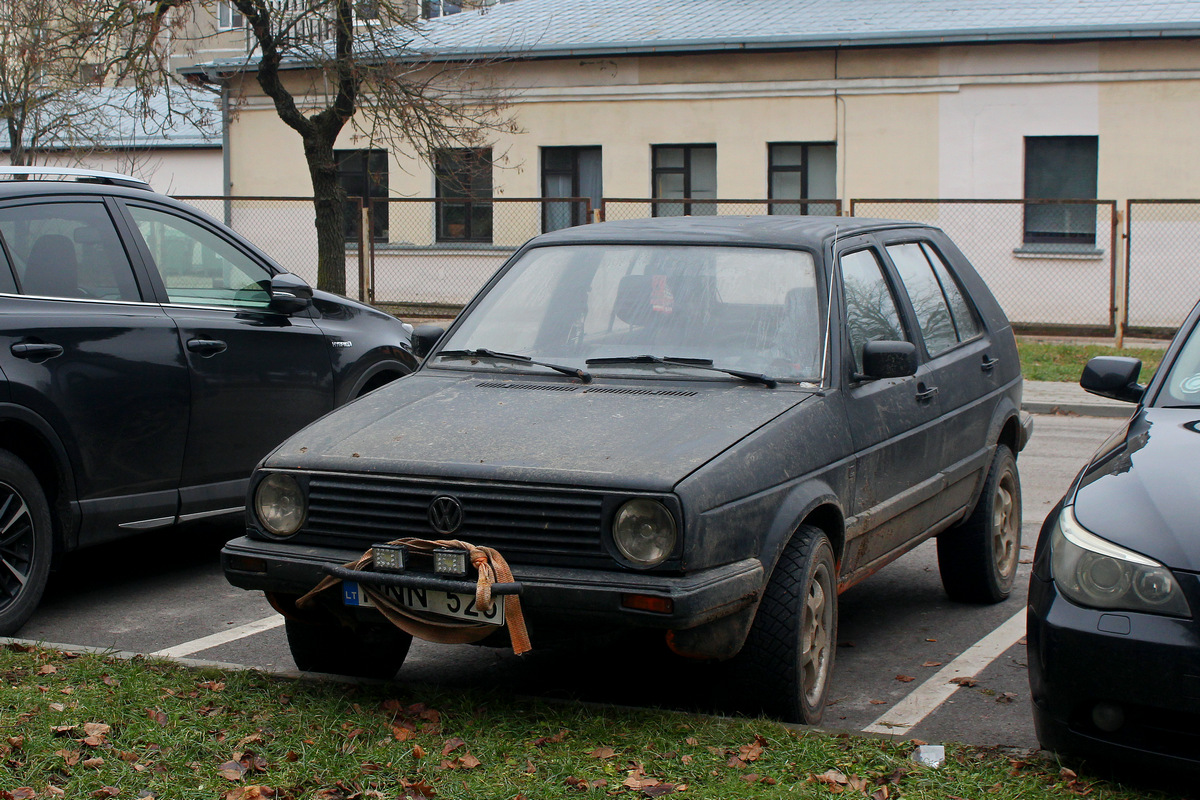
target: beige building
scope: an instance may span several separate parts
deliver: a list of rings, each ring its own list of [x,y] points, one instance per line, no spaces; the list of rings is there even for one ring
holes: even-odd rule
[[[671,204],[605,203],[607,217],[687,213],[829,213],[835,206],[787,204],[785,200],[837,200],[846,214],[851,201],[865,199],[1112,199],[1122,214],[1127,198],[1200,198],[1200,1],[1134,0],[1117,5],[1101,0],[979,0],[756,2],[677,0],[649,5],[631,0],[521,0],[428,23],[430,51],[440,58],[492,60],[479,68],[508,89],[520,133],[495,136],[487,149],[439,151],[432,166],[403,152],[382,152],[347,129],[340,144],[347,154],[362,150],[356,169],[381,174],[390,198],[469,197],[472,202],[398,215],[376,232],[378,254],[400,257],[419,247],[423,259],[470,244],[482,247],[479,275],[486,275],[507,250],[542,230],[580,222],[580,205],[561,204],[536,213],[488,200],[559,197],[675,199]],[[967,224],[952,233],[971,257],[974,245],[1003,254],[1003,264],[979,264],[981,271],[1010,270],[1037,277],[1001,297],[1013,319],[1037,320],[1062,303],[1037,283],[1074,285],[1083,316],[1065,321],[1088,326],[1111,309],[1109,273],[1120,260],[1110,206],[1016,204],[997,207],[989,224]],[[228,178],[234,195],[310,195],[299,138],[279,120],[268,101],[250,91],[229,129]],[[864,203],[858,214],[918,216],[946,225],[947,206],[929,204],[893,209]],[[770,198],[781,202],[743,205],[710,201]]]

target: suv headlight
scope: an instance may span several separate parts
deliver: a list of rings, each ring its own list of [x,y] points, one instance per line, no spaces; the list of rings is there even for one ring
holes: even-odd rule
[[[1060,512],[1051,536],[1053,578],[1060,592],[1078,605],[1101,609],[1117,609],[1190,618],[1191,612],[1180,586],[1168,568],[1156,561],[1118,546],[1089,532],[1078,523],[1070,505]]]
[[[659,501],[647,498],[637,498],[625,502],[616,512],[613,523],[613,540],[621,555],[638,566],[647,567],[654,566],[665,560],[673,551],[676,540],[676,524],[671,512]]]
[[[267,532],[276,536],[290,536],[299,530],[305,520],[306,512],[306,499],[302,488],[295,477],[286,473],[272,473],[259,483],[255,492],[255,511],[258,519]]]

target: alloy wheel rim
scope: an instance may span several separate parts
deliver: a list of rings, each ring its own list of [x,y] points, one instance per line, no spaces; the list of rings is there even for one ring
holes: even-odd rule
[[[802,623],[802,635],[800,659],[801,684],[804,696],[809,705],[814,705],[820,700],[827,677],[831,642],[833,603],[832,584],[827,566],[821,563],[815,570],[806,595]]]
[[[15,601],[27,583],[34,562],[34,525],[32,515],[22,496],[13,487],[0,482],[0,609]]]
[[[1005,580],[1014,574],[1019,552],[1019,519],[1017,506],[1015,480],[1011,471],[1006,471],[997,483],[993,505],[991,531],[993,556],[997,575]]]

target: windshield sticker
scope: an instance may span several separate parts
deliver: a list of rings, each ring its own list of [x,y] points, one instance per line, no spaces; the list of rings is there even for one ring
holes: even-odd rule
[[[652,279],[650,300],[653,312],[668,314],[672,313],[674,306],[674,298],[667,285],[667,277],[664,275],[653,275]]]
[[[1183,380],[1180,385],[1181,391],[1186,394],[1195,394],[1200,393],[1200,374],[1194,375]]]

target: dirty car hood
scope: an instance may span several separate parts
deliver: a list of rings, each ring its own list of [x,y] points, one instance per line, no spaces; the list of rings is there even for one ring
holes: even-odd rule
[[[513,380],[422,371],[397,381],[325,417],[290,438],[267,459],[265,466],[394,474],[438,476],[665,491],[713,457],[790,408],[813,396],[809,391],[736,382],[613,381],[583,385],[572,382]]]

